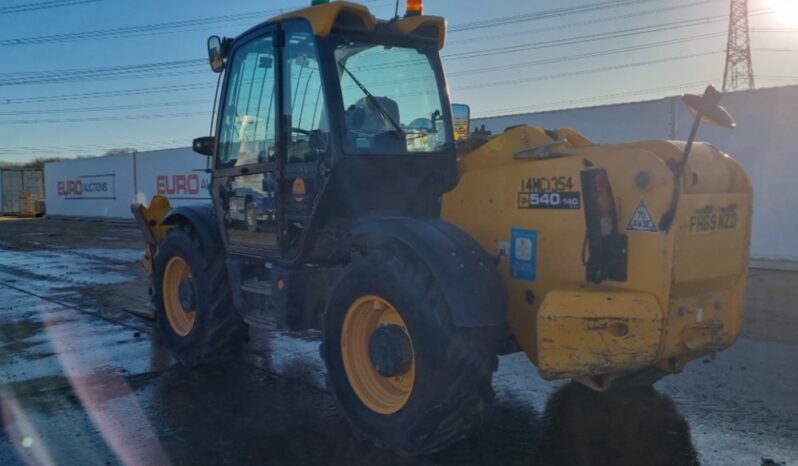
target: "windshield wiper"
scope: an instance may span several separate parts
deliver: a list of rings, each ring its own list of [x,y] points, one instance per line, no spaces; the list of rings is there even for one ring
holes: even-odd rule
[[[388,112],[379,102],[373,94],[356,78],[352,72],[348,70],[344,64],[340,61],[337,61],[338,65],[345,71],[361,90],[365,95],[368,100],[380,114],[383,119],[389,122],[394,127],[397,134],[402,138],[406,136],[405,132],[401,127],[391,116]]]

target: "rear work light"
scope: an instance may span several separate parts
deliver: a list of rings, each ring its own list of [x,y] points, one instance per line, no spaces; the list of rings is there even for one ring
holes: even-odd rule
[[[627,274],[628,240],[625,235],[619,234],[617,209],[606,169],[592,167],[581,171],[581,179],[583,191],[586,228],[585,249],[582,256],[586,267],[586,278],[588,282],[599,283],[604,280],[627,281]],[[589,257],[584,256],[589,253]]]

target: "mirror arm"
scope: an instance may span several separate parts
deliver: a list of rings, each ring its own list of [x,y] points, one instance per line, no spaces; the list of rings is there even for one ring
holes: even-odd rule
[[[698,111],[692,127],[690,135],[685,145],[682,157],[679,162],[673,164],[669,164],[674,174],[674,189],[672,198],[668,209],[661,218],[658,226],[660,231],[668,232],[675,218],[676,211],[682,190],[683,174],[686,165],[703,116],[703,106]]]
[[[684,173],[693,145],[703,118],[707,110],[718,106],[722,94],[717,91],[711,84],[706,89],[701,100],[701,104],[696,111],[696,114],[688,140],[686,142],[682,156],[678,163],[673,164],[669,164],[674,174],[674,189],[672,198],[668,209],[662,216],[658,226],[660,231],[669,231],[675,218],[677,207],[681,196]]]

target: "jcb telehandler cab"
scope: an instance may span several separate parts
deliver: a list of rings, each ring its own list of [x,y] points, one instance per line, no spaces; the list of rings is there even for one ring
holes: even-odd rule
[[[573,130],[549,131],[523,126],[480,142],[456,145],[453,116],[439,54],[445,39],[445,20],[421,14],[421,1],[410,0],[406,16],[382,22],[357,3],[314,1],[314,6],[276,17],[233,39],[209,39],[210,66],[223,75],[213,136],[194,140],[195,150],[212,158],[212,206],[170,207],[166,198],[156,196],[147,207],[133,206],[148,242],[146,264],[151,268],[153,301],[158,322],[176,359],[188,365],[220,361],[237,354],[255,329],[321,329],[329,386],[354,431],[403,454],[432,453],[462,436],[492,396],[491,379],[499,353],[524,350],[547,378],[573,377],[601,391],[622,383],[651,383],[666,373],[679,371],[688,361],[731,345],[739,333],[750,224],[750,186],[744,172],[728,157],[703,144],[695,147],[689,163],[680,163],[681,145],[662,141],[596,147]],[[669,226],[657,221],[671,206],[675,215]]]

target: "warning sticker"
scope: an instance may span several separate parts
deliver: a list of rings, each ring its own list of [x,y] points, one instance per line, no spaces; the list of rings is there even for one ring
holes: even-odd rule
[[[641,199],[634,212],[626,228],[627,231],[652,232],[658,232],[657,226],[650,211],[643,200]]]
[[[534,281],[537,279],[537,251],[538,235],[537,231],[518,228],[513,228],[510,249],[510,269],[512,278]]]

